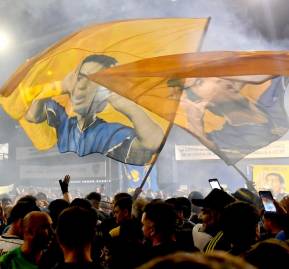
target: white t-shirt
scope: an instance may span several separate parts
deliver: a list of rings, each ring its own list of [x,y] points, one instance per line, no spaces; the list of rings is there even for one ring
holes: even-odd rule
[[[0,256],[1,256],[5,254],[11,250],[12,250],[22,245],[23,244],[23,240],[16,236],[14,236],[2,234],[2,236],[0,236]]]
[[[212,237],[212,236],[202,231],[203,225],[200,223],[195,225],[192,231],[193,240],[194,242],[194,246],[200,250],[200,251],[204,251],[203,250],[208,243]]]

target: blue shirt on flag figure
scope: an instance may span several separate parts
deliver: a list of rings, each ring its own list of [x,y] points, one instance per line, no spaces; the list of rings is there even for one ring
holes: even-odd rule
[[[267,87],[257,88],[248,93],[242,90],[246,87],[246,77],[228,79],[220,78],[202,78],[190,79],[184,84],[185,94],[182,98],[181,105],[186,111],[189,124],[189,130],[206,146],[214,152],[229,164],[233,164],[252,152],[269,144],[278,139],[288,131],[288,118],[284,106],[284,85],[281,77],[273,78]],[[248,76],[248,79],[253,76]]]
[[[26,115],[26,120],[35,123],[39,123],[47,120],[49,125],[56,129],[58,142],[58,147],[60,152],[66,152],[71,151],[77,153],[80,157],[90,153],[99,152],[122,162],[140,165],[149,163],[153,155],[158,149],[164,137],[161,127],[156,123],[135,103],[128,99],[110,91],[102,86],[88,79],[88,75],[113,66],[117,63],[115,59],[109,56],[103,55],[90,55],[82,61],[75,72],[68,74],[62,83],[63,94],[69,94],[73,110],[76,115],[75,117],[68,117],[65,111],[64,107],[49,98],[45,98],[38,100],[34,100]],[[125,115],[133,123],[133,128],[117,123],[111,123],[98,118],[96,114],[104,110],[108,102],[113,106],[113,108]]]
[[[125,188],[127,192],[132,192],[141,185],[142,182],[148,171],[149,167],[150,166],[139,166],[123,164],[121,166],[121,170],[123,174],[125,186],[123,187]],[[157,192],[159,191],[158,182],[158,174],[156,166],[153,166],[147,179],[145,184],[144,185],[142,190],[147,191]]]

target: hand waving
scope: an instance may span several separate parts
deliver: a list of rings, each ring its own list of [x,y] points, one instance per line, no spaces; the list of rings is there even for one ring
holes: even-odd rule
[[[65,175],[64,179],[62,181],[60,178],[59,182],[61,189],[61,190],[63,194],[68,192],[68,188],[70,180],[70,175]]]

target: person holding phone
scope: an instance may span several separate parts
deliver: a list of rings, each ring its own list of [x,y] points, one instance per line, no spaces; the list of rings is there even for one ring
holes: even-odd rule
[[[288,215],[273,197],[272,193],[269,191],[259,191],[259,195],[263,204],[264,208],[264,212],[262,218],[262,231],[260,235],[260,237],[262,240],[270,238],[277,238],[283,240],[279,235],[284,234],[284,228],[285,230],[288,222]]]
[[[259,191],[259,195],[263,204],[265,212],[277,212],[277,211],[276,207],[274,203],[274,199],[272,194],[271,191]]]
[[[220,184],[217,178],[213,178],[208,180],[210,185],[212,189],[218,189],[223,190],[223,189]]]
[[[262,240],[272,238],[276,238],[277,235],[282,231],[283,231],[284,223],[284,219],[282,215],[276,212],[264,212],[263,216],[262,217],[263,228],[264,232],[260,236]]]
[[[199,249],[204,252],[209,252],[215,249],[229,250],[227,249],[231,248],[224,238],[222,233],[221,228],[220,218],[225,207],[229,204],[235,201],[234,197],[222,190],[215,188],[203,199],[192,199],[191,201],[193,205],[198,206],[203,208],[199,216],[202,222],[200,225],[195,225],[193,229],[193,238],[195,246]]]

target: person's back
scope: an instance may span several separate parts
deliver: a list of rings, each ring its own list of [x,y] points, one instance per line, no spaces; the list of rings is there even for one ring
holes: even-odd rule
[[[21,246],[23,242],[24,241],[20,238],[16,236],[2,235],[1,234],[0,241],[0,256],[1,256],[14,249]]]
[[[56,232],[59,243],[64,255],[64,263],[57,264],[54,268],[56,269],[71,268],[99,268],[98,264],[92,260],[91,253],[92,244],[95,234],[96,220],[97,222],[96,213],[92,209],[88,209],[82,208],[75,206],[65,209],[60,215],[58,221]]]
[[[66,200],[62,199],[58,199],[51,201],[48,207],[49,213],[51,217],[53,223],[52,224],[52,228],[54,232],[51,241],[47,250],[43,253],[39,266],[40,269],[49,269],[53,267],[57,262],[62,261],[63,261],[63,254],[62,252],[55,236],[55,231],[59,215],[60,215],[63,210],[69,207],[69,203]]]
[[[38,269],[38,263],[41,257],[43,251],[48,245],[50,233],[50,226],[52,222],[48,214],[43,212],[31,212],[24,217],[23,224],[23,229],[24,239],[23,244],[19,247],[11,251],[0,257],[0,269]]]
[[[222,230],[224,234],[224,237],[229,243],[231,247],[230,252],[235,255],[239,255],[247,250],[256,242],[257,234],[257,227],[260,217],[256,208],[252,205],[245,202],[235,202],[226,206],[222,214],[221,220],[222,224]]]
[[[288,268],[289,262],[289,248],[287,243],[274,239],[269,239],[264,241],[259,242],[253,246],[250,250],[245,253],[244,257],[247,261],[255,266],[260,269],[283,269]]]
[[[92,206],[96,211],[98,216],[98,220],[102,222],[104,220],[108,218],[108,215],[100,209],[101,194],[97,192],[90,192],[86,197],[86,199],[90,202]]]
[[[177,197],[176,200],[175,204],[175,208],[177,213],[177,221],[176,236],[176,240],[177,242],[181,247],[183,251],[192,251],[196,250],[194,246],[194,243],[192,235],[192,231],[195,225],[192,221],[189,220],[191,213],[191,203],[187,198],[183,197]]]
[[[20,247],[18,247],[10,251],[4,255],[0,258],[0,268],[3,269],[38,269],[38,266],[35,264],[26,259],[22,252]]]
[[[9,225],[7,231],[0,236],[0,256],[1,256],[10,251],[22,245],[23,244],[22,227],[21,228],[23,219],[29,212],[33,211],[37,211],[40,209],[35,205],[24,201],[20,201],[12,208],[8,222]]]
[[[116,200],[114,204],[114,214],[116,222],[119,226],[115,228],[110,231],[111,239],[110,241],[111,243],[109,248],[111,253],[112,261],[109,267],[112,268],[134,268],[139,265],[144,261],[143,255],[144,249],[142,244],[143,234],[142,236],[141,224],[139,220],[133,217],[131,213],[132,209],[132,198],[127,197],[125,198],[121,198]]]
[[[134,231],[136,226],[133,223],[132,227],[130,224],[131,229],[128,227],[120,226],[120,233],[118,237],[111,238],[109,251],[111,256],[111,261],[108,267],[112,269],[123,268],[130,269],[140,265],[146,261],[146,249],[140,240],[138,240],[137,235],[138,231]]]
[[[261,239],[263,240],[271,238],[276,238],[279,233],[283,231],[283,227],[285,227],[286,223],[285,224],[286,216],[281,214],[278,212],[267,212],[265,211],[262,218],[263,224],[264,233],[262,234],[261,235]]]

